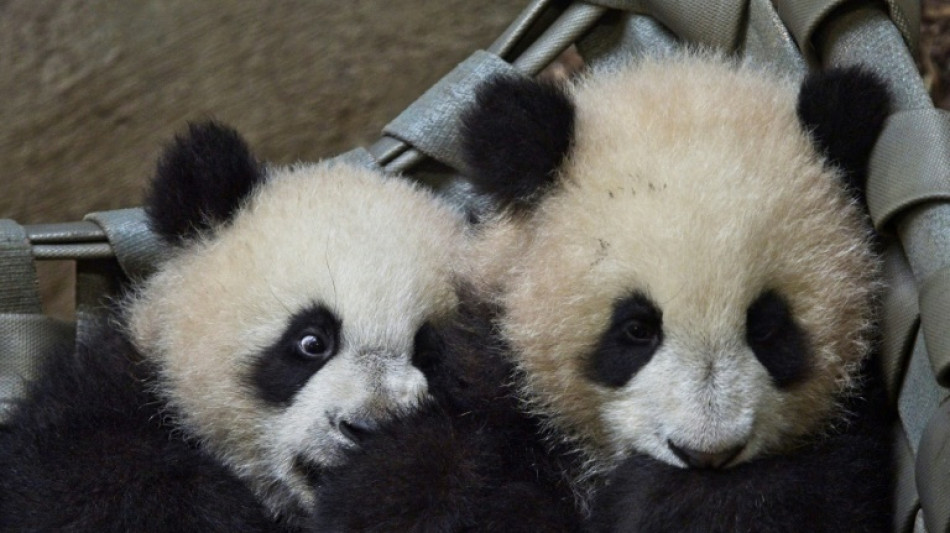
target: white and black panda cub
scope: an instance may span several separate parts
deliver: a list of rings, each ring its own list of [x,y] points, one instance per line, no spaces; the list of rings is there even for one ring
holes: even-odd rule
[[[875,77],[853,67],[791,79],[706,52],[691,52],[603,67],[564,89],[516,79],[496,79],[479,93],[477,107],[467,119],[466,157],[477,187],[507,207],[483,229],[481,269],[504,309],[499,325],[526,383],[522,389],[533,411],[547,418],[548,430],[581,453],[587,465],[575,474],[581,487],[599,487],[592,503],[591,528],[610,531],[875,531],[890,528],[890,412],[871,363],[879,270],[871,231],[861,204],[866,163],[889,108],[888,91]]]
[[[79,346],[77,353],[54,356],[0,438],[0,531],[270,531],[296,528],[313,507],[320,472],[372,431],[386,412],[411,409],[427,395],[427,382],[419,367],[419,354],[431,354],[428,333],[453,313],[457,303],[454,275],[457,248],[465,243],[462,218],[430,193],[400,178],[388,177],[358,167],[328,163],[280,168],[259,165],[237,133],[215,123],[194,125],[163,154],[145,207],[152,227],[169,245],[169,257],[122,301],[112,319]]]

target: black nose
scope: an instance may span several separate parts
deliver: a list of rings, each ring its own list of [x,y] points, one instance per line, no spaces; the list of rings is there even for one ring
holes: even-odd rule
[[[741,445],[716,452],[707,452],[679,446],[675,445],[672,441],[668,440],[668,446],[674,454],[691,468],[709,468],[716,469],[721,468],[726,465],[738,455],[745,446]]]
[[[339,429],[342,434],[353,442],[357,444],[361,443],[366,437],[375,432],[378,426],[374,421],[366,418],[352,418],[350,419],[341,419],[339,422]]]

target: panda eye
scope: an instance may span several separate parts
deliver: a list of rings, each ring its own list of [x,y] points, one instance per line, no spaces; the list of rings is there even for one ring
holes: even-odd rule
[[[332,355],[334,347],[332,338],[322,333],[309,333],[302,336],[297,343],[297,351],[300,356],[307,359],[324,359]]]
[[[763,344],[768,342],[778,335],[780,328],[780,323],[768,323],[766,324],[757,324],[748,329],[748,339],[751,344]]]
[[[623,339],[632,344],[641,345],[653,344],[658,339],[658,329],[655,323],[651,321],[639,319],[630,319],[622,327]]]

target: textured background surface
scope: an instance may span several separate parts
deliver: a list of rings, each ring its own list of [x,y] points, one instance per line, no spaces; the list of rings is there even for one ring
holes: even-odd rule
[[[487,46],[521,10],[528,0],[494,0],[490,2],[463,0],[275,0],[266,2],[217,0],[0,0],[0,216],[26,223],[74,221],[91,211],[137,205],[161,147],[190,120],[214,117],[234,126],[246,137],[259,157],[281,163],[327,157],[373,140],[387,122],[473,50]],[[69,316],[72,297],[71,263],[39,263],[46,302],[56,316]]]
[[[188,120],[212,116],[238,127],[262,158],[280,162],[317,159],[374,139],[377,131],[418,95],[473,50],[491,42],[519,11],[525,0],[504,0],[496,2],[395,0],[390,1],[282,0],[263,2],[220,0],[0,0],[0,174],[4,186],[0,201],[0,215],[25,223],[72,220],[91,210],[135,205],[161,145]]]

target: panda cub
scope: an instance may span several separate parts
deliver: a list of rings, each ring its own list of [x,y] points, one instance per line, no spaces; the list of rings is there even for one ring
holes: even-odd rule
[[[428,332],[448,320],[456,308],[455,273],[456,251],[466,239],[462,219],[430,193],[408,182],[337,162],[271,168],[258,163],[236,132],[215,123],[195,125],[164,152],[145,204],[149,222],[170,250],[155,274],[131,290],[110,319],[72,353],[54,356],[0,438],[0,531],[262,531],[301,526],[313,507],[320,474],[373,431],[388,412],[410,410],[427,396],[427,382],[419,366],[420,354],[430,353]]]
[[[594,489],[592,529],[608,531],[880,531],[890,527],[890,416],[871,357],[880,279],[872,232],[862,205],[867,159],[889,109],[888,91],[875,77],[857,69],[834,70],[794,80],[703,51],[601,67],[565,89],[520,79],[499,78],[484,86],[467,121],[466,156],[476,187],[505,207],[482,232],[480,268],[487,286],[498,292],[503,314],[498,323],[525,380],[522,390],[533,411],[544,417],[551,437],[579,451],[584,466],[572,474],[582,493]]]

